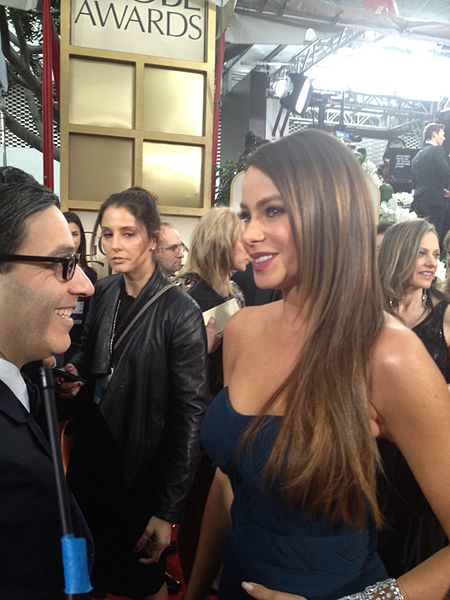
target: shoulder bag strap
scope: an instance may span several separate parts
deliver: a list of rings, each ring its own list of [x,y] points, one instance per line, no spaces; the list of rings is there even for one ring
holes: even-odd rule
[[[115,352],[120,344],[133,326],[150,306],[161,296],[172,287],[176,287],[174,283],[170,283],[165,286],[158,291],[141,309],[130,322],[115,343],[113,348]]]

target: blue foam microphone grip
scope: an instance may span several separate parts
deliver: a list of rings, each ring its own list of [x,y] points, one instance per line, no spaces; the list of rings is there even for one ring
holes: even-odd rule
[[[65,586],[65,593],[70,595],[85,594],[89,592],[93,589],[89,579],[87,555],[87,547],[85,538],[81,537],[76,537],[72,534],[66,534],[61,539],[62,551]]]

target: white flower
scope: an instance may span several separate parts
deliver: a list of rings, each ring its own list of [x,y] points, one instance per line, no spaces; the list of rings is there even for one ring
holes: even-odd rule
[[[366,158],[361,165],[366,175],[377,185],[378,189],[383,182],[377,173],[377,167],[373,162]]]
[[[413,200],[413,194],[408,192],[397,192],[392,195],[392,198],[394,198],[396,202],[399,206],[409,207],[411,204]]]
[[[435,276],[438,280],[443,281],[445,280],[446,274],[446,269],[445,265],[443,261],[438,261],[438,263]]]
[[[409,212],[409,209],[398,205],[396,200],[393,195],[387,202],[381,202],[379,210],[379,216],[381,220],[389,221],[394,222],[399,222],[416,219],[417,217],[416,212]]]

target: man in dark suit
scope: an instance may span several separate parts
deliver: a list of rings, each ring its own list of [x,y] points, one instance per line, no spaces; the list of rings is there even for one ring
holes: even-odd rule
[[[42,359],[54,353],[63,353],[70,345],[69,331],[73,323],[70,316],[79,296],[92,295],[93,286],[76,263],[74,243],[66,221],[58,207],[58,199],[50,190],[40,185],[27,175],[0,169],[0,472],[0,598],[7,600],[61,600],[65,598],[61,550],[61,529],[58,512],[56,489],[49,443],[34,414],[38,415],[38,394],[23,379],[20,370],[25,363]],[[73,521],[83,525],[81,514],[73,502]]]
[[[429,123],[424,130],[424,146],[416,155],[412,161],[411,167],[415,186],[414,199],[410,209],[420,217],[427,218],[436,228],[439,234],[441,245],[448,228],[448,220],[447,209],[450,192],[447,188],[450,177],[450,168],[443,145],[445,138],[444,125],[436,123]]]

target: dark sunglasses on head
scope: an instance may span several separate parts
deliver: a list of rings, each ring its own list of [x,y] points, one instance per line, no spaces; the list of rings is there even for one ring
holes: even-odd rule
[[[37,256],[8,254],[0,254],[0,262],[30,262],[53,263],[61,265],[61,278],[65,281],[69,281],[73,278],[78,262],[78,255],[73,255],[66,257]]]

